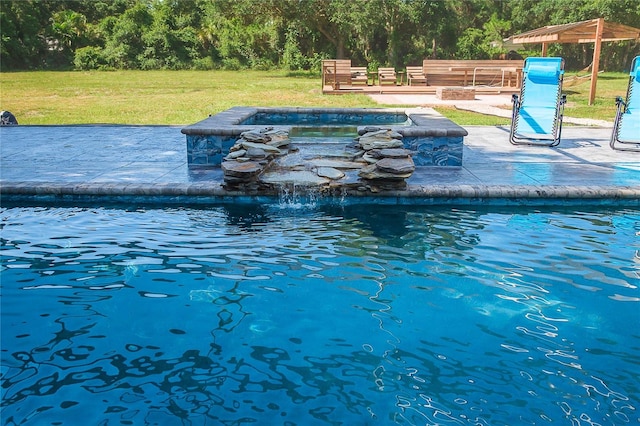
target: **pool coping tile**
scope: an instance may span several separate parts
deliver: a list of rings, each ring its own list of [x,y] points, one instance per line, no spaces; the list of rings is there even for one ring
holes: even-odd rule
[[[0,128],[0,193],[3,202],[78,201],[120,202],[124,200],[139,203],[152,202],[175,203],[244,202],[248,200],[272,200],[278,197],[277,191],[262,193],[246,193],[224,189],[222,172],[219,167],[188,167],[185,137],[179,126],[99,126],[20,126]],[[349,186],[327,196],[327,202],[410,204],[599,204],[640,206],[640,153],[614,151],[607,146],[612,128],[594,127],[565,127],[561,144],[555,148],[513,146],[508,143],[508,129],[503,126],[466,126],[462,167],[420,166],[408,180],[406,188],[393,190]],[[99,152],[103,145],[108,145],[107,151]],[[29,141],[29,148],[23,149],[25,141]]]

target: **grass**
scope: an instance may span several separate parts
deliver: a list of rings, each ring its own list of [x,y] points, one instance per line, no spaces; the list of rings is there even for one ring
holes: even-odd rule
[[[111,72],[30,72],[0,73],[0,109],[11,111],[21,124],[38,125],[71,124],[92,124],[181,125],[194,123],[206,117],[234,106],[363,107],[382,107],[369,97],[361,94],[325,95],[321,93],[319,76],[309,75],[289,76],[285,71],[115,71]],[[569,100],[565,112],[567,116],[598,119],[612,121],[615,114],[614,98],[625,94],[628,78],[625,74],[605,73],[599,77],[596,101],[592,107],[588,105],[589,81],[565,88]],[[461,125],[501,125],[510,123],[508,119],[472,113],[449,107],[436,107],[439,112]]]
[[[593,105],[588,105],[588,98],[590,86],[590,79],[584,79],[580,84],[570,85],[571,77],[577,74],[568,73],[566,79],[569,84],[565,84],[563,92],[567,95],[567,103],[565,114],[572,117],[583,118],[589,118],[614,121],[616,108],[615,103],[616,96],[625,97],[630,75],[622,73],[604,73],[598,76],[596,95]]]

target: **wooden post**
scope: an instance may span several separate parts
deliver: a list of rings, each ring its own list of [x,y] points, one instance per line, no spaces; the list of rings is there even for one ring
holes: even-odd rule
[[[590,89],[589,96],[589,105],[593,105],[594,99],[595,99],[597,79],[599,68],[599,62],[601,47],[602,38],[604,23],[604,18],[598,18],[596,29],[594,49],[593,55],[592,70]]]
[[[544,42],[542,44],[542,50],[541,55],[542,57],[546,57],[547,52],[547,48],[548,44]]]

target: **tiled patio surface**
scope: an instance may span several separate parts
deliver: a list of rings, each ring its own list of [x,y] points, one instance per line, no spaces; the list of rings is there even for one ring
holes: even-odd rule
[[[200,197],[226,197],[243,195],[224,191],[221,169],[191,169],[187,166],[185,137],[178,126],[17,126],[0,128],[0,184],[4,201],[40,197],[63,197],[129,196],[138,198],[163,196],[176,202],[183,202]],[[468,135],[464,141],[463,168],[419,167],[408,181],[407,190],[375,194],[370,193],[350,194],[391,200],[412,199],[414,203],[484,203],[508,200],[519,203],[535,200],[556,203],[579,200],[640,206],[640,153],[612,151],[607,144],[612,130],[606,127],[564,127],[561,145],[555,148],[522,146],[512,146],[508,141],[508,127],[481,127],[467,126]]]

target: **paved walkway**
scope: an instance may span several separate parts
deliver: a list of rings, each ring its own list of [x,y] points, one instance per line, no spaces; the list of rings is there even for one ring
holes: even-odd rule
[[[0,128],[0,183],[3,201],[39,199],[65,200],[133,197],[137,200],[186,203],[243,195],[224,191],[221,169],[189,169],[186,160],[185,136],[179,132],[182,127],[164,126],[18,126]],[[462,168],[420,167],[409,180],[406,190],[375,194],[364,192],[346,194],[390,202],[462,204],[522,203],[531,204],[620,204],[640,206],[640,153],[618,152],[607,147],[612,128],[564,127],[561,145],[555,148],[520,146],[512,146],[508,141],[508,127],[467,126],[469,134],[465,139]]]
[[[439,100],[435,94],[369,94],[368,96],[378,103],[385,105],[413,105],[430,107],[437,106],[451,106],[453,107],[473,105],[486,105],[507,107],[510,108],[512,95],[480,94],[476,94],[475,100]]]
[[[426,107],[443,106],[448,106],[463,110],[506,118],[511,118],[512,99],[512,95],[488,95],[476,94],[475,100],[440,100],[435,95],[405,94],[370,94],[369,96],[380,105],[414,105]],[[564,124],[573,124],[585,126],[613,127],[613,120],[609,121],[569,117],[565,116],[563,120]]]

